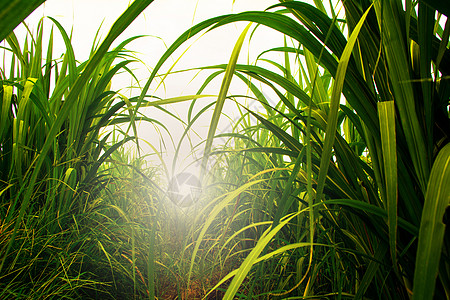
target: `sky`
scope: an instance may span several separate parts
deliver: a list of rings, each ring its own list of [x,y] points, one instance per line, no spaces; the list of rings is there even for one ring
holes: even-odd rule
[[[116,44],[132,36],[147,35],[131,43],[127,48],[136,51],[145,64],[135,65],[135,73],[141,80],[143,85],[150,74],[150,70],[156,63],[167,47],[180,35],[191,26],[203,20],[220,15],[250,10],[263,10],[279,1],[270,0],[156,0],[143,12],[117,40]],[[101,38],[105,37],[112,24],[128,6],[130,2],[125,0],[48,0],[27,18],[26,22],[31,29],[35,28],[40,18],[50,16],[59,21],[68,33],[72,29],[75,56],[78,61],[84,61],[88,58],[94,39],[99,28]],[[199,38],[195,42],[177,63],[176,69],[180,70],[195,67],[226,63],[229,58],[236,41],[246,24],[241,23],[224,26]],[[139,137],[163,152],[163,161],[170,168],[174,150],[169,141],[177,142],[184,130],[180,122],[163,115],[154,109],[143,112],[148,116],[163,121],[169,130],[170,136],[162,132],[162,138],[154,127],[146,125],[139,126]],[[164,85],[152,86],[149,93],[165,98],[194,94],[200,86],[204,77],[196,76],[194,72],[171,75],[165,80]],[[268,30],[259,30],[252,38],[251,44],[245,43],[240,58],[240,62],[253,61],[258,53],[263,49],[280,44],[282,35]],[[192,134],[193,144],[198,143],[205,139],[212,112],[202,117],[194,129],[197,134]],[[193,161],[189,156],[190,146],[187,140],[181,153],[186,160],[175,167],[175,173],[181,171]],[[169,108],[182,119],[186,119],[187,103],[174,105]],[[121,89],[131,83],[120,76],[113,80],[112,89]],[[233,83],[231,89],[232,93],[247,94],[248,90],[244,86]],[[212,84],[206,94],[218,94],[220,84],[219,80]],[[182,54],[184,50],[179,50],[162,69],[166,70]],[[224,117],[217,131],[227,131],[230,124]],[[63,53],[64,47],[62,39],[56,39],[54,48]],[[232,119],[236,117],[233,113],[233,105],[227,103],[224,109]],[[142,142],[144,152],[153,153],[152,148]],[[19,36],[25,32],[23,27],[18,27],[15,32]],[[46,20],[47,30],[51,24],[51,20]],[[128,94],[135,96],[139,91],[135,91]],[[209,99],[204,103],[209,103],[215,99]],[[162,141],[166,142],[166,147],[162,147]]]

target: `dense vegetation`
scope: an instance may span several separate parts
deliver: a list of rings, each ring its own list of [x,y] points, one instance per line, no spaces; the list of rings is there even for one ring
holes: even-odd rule
[[[10,69],[1,68],[0,99],[0,299],[155,299],[267,299],[348,299],[450,299],[449,233],[447,208],[450,202],[450,130],[449,109],[450,91],[449,6],[443,1],[331,1],[327,7],[319,0],[313,5],[297,1],[283,1],[267,9],[215,17],[189,28],[162,56],[139,95],[129,98],[111,89],[110,80],[119,72],[134,73],[126,66],[136,59],[126,48],[133,38],[110,50],[112,42],[152,1],[136,0],[117,21],[103,42],[94,44],[89,60],[79,64],[65,29],[53,18],[55,31],[65,40],[66,52],[61,58],[53,57],[53,31],[45,34],[41,21],[35,34],[20,42],[11,30],[25,17],[14,10],[30,11],[42,1],[14,0],[0,5],[0,35],[12,57]],[[164,123],[141,114],[143,108],[153,106],[163,114],[169,114],[164,105],[189,100],[188,119],[183,121],[187,133],[210,107],[214,109],[208,135],[198,147],[204,149],[201,163],[203,191],[198,203],[177,216],[162,184],[161,170],[145,164],[145,156],[124,147],[133,142],[138,149],[136,121],[149,122],[165,130]],[[167,59],[187,40],[201,32],[241,21],[250,22],[237,41],[227,64],[197,67],[208,76],[196,95],[163,100],[147,94]],[[243,41],[257,30],[275,30],[284,36],[285,44],[263,51],[253,64],[237,64]],[[242,114],[227,133],[216,134],[224,103],[234,103]],[[200,105],[203,91],[215,78],[223,78],[216,102]],[[245,83],[252,95],[231,95],[229,89],[231,80]],[[228,139],[221,145],[213,143],[217,137]],[[49,40],[48,48],[43,49],[43,40]],[[257,101],[263,110],[252,109]]]

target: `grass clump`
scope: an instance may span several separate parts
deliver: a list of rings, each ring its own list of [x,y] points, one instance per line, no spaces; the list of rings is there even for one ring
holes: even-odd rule
[[[239,98],[228,93],[228,84],[232,75],[246,84],[253,94],[252,98],[264,106],[264,113],[244,107],[236,131],[228,136],[234,140],[232,149],[225,149],[227,153],[241,153],[239,165],[230,164],[223,182],[229,193],[216,203],[197,236],[196,248],[192,256],[191,269],[201,251],[197,249],[209,231],[222,238],[222,232],[211,228],[223,212],[229,223],[239,216],[237,228],[257,227],[261,222],[269,222],[271,226],[260,233],[240,267],[226,276],[224,280],[233,278],[223,298],[251,297],[357,297],[379,295],[383,298],[448,298],[447,239],[445,225],[447,218],[449,170],[448,165],[448,67],[444,62],[449,58],[448,21],[428,3],[407,1],[348,1],[333,3],[327,8],[319,0],[313,5],[297,1],[281,1],[264,12],[246,12],[215,17],[200,23],[186,31],[168,50],[154,69],[153,75],[170,55],[187,39],[202,31],[241,21],[248,21],[276,30],[286,37],[284,45],[263,51],[255,64],[238,64],[235,50],[228,65],[206,66],[198,69],[215,71],[208,80],[223,73],[224,79],[215,113],[222,110],[223,97],[241,102]],[[217,120],[212,119],[204,153],[209,154]],[[277,100],[269,102],[264,94],[269,89]],[[249,206],[239,198],[244,193],[249,195]],[[282,54],[273,59],[269,53]]]
[[[129,243],[130,238],[147,238],[151,231],[146,219],[138,219],[150,215],[154,208],[149,187],[139,189],[147,195],[134,202],[137,196],[118,197],[112,183],[136,189],[128,184],[134,172],[132,168],[124,168],[120,177],[117,168],[128,164],[127,160],[117,161],[111,160],[113,153],[136,138],[111,126],[133,121],[127,107],[132,105],[132,101],[110,89],[110,80],[121,70],[131,72],[126,66],[133,61],[130,54],[124,47],[134,39],[127,40],[111,51],[106,51],[117,32],[110,32],[106,41],[93,49],[89,61],[77,63],[69,36],[58,22],[52,18],[53,26],[65,41],[66,51],[61,58],[53,58],[54,28],[46,37],[42,21],[38,24],[36,35],[28,35],[22,44],[12,32],[5,38],[10,59],[10,69],[1,68],[0,96],[1,100],[0,163],[0,221],[1,227],[0,298],[28,299],[95,298],[124,298],[130,295],[149,295],[148,281],[141,282],[138,274],[147,273],[148,248],[137,250],[134,243]],[[115,25],[124,27],[135,17],[128,10]],[[127,215],[126,206],[132,203],[138,217]],[[143,3],[137,3],[130,8],[144,8]],[[145,182],[141,177],[134,185]],[[44,49],[44,39],[49,43]]]

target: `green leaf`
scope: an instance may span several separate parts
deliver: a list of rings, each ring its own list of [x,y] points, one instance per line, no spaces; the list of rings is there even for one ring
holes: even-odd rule
[[[384,257],[387,251],[386,244],[381,243],[375,251],[374,260],[371,260],[363,277],[360,283],[355,296],[355,299],[363,299],[363,296],[370,285],[378,270],[380,266],[380,262]]]
[[[444,14],[448,17],[450,17],[450,7],[449,2],[445,1],[437,0],[420,0],[420,2],[426,3],[426,4]]]
[[[12,96],[13,94],[13,88],[12,86],[2,85],[1,88],[3,89],[2,94],[3,94],[2,99],[2,101],[0,109],[0,137],[3,142],[4,138],[3,140],[3,135],[4,131],[6,133],[7,129],[11,126],[10,122],[11,122],[9,114],[10,113]]]
[[[247,183],[241,186],[235,190],[227,194],[222,201],[214,206],[213,210],[210,212],[208,217],[204,224],[195,244],[195,246],[192,254],[190,266],[188,276],[188,282],[187,286],[189,286],[190,279],[192,274],[196,256],[204,236],[211,225],[214,221],[216,217],[233,199],[237,198],[240,194],[244,192],[252,186],[256,184],[260,183],[264,181],[263,179],[259,180],[255,180]]]
[[[4,40],[14,29],[17,26],[30,14],[39,6],[46,0],[9,0],[7,1],[0,1],[0,42]]]
[[[201,179],[204,173],[209,155],[211,150],[212,144],[222,110],[228,91],[231,81],[234,76],[234,72],[237,62],[239,55],[241,49],[247,33],[250,28],[252,24],[250,22],[246,27],[238,39],[233,50],[228,64],[227,65],[221,87],[219,93],[215,108],[213,114],[209,128],[208,135],[206,141],[202,162],[201,175]]]
[[[224,296],[223,299],[228,300],[234,299],[235,294],[250,270],[253,265],[257,262],[260,254],[265,248],[275,235],[291,220],[302,212],[302,211],[289,215],[276,226],[268,228],[263,234],[257,244],[246,258],[237,271]],[[310,243],[298,243],[302,246],[310,246]]]
[[[325,140],[321,159],[317,190],[317,199],[321,200],[327,174],[332,154],[332,149],[335,137],[337,127],[338,111],[341,98],[341,95],[344,84],[347,67],[355,44],[359,33],[372,5],[366,10],[366,11],[351,34],[347,44],[340,59],[332,91],[330,102],[330,110],[328,116]]]
[[[375,5],[377,15],[382,16],[383,19],[382,36],[391,83],[392,92],[398,112],[399,119],[406,139],[407,148],[411,157],[411,162],[414,167],[417,179],[420,185],[421,190],[425,195],[426,186],[429,175],[430,164],[428,159],[429,155],[428,150],[425,143],[424,130],[421,126],[419,119],[421,118],[419,113],[415,95],[415,88],[411,82],[412,76],[412,71],[409,62],[409,41],[405,41],[405,35],[406,29],[403,21],[404,15],[401,2],[396,1],[387,1],[380,7],[380,2]]]
[[[397,244],[397,210],[398,192],[397,171],[397,154],[395,128],[395,110],[394,101],[378,102],[378,109],[380,125],[383,160],[385,180],[385,192],[384,200],[388,215],[389,239],[390,249],[394,267],[397,271],[397,258],[396,254]]]
[[[300,171],[301,163],[303,161],[303,157],[305,153],[305,147],[299,153],[297,158],[296,158],[294,167],[283,191],[279,204],[278,209],[274,216],[273,225],[274,226],[278,225],[279,222],[282,217],[285,216],[294,201],[295,197],[293,197],[293,187],[295,188],[294,180],[296,179]]]
[[[427,187],[418,240],[418,245],[414,275],[413,288],[413,300],[433,299],[433,297],[442,249],[444,240],[445,226],[443,222],[443,217],[446,209],[450,204],[450,143],[441,149],[433,165]]]

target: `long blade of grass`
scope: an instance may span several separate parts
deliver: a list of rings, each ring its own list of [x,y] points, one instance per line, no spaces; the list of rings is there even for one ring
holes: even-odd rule
[[[398,199],[397,164],[397,155],[395,127],[395,110],[394,101],[378,102],[382,149],[385,179],[385,200],[388,216],[389,238],[390,250],[394,268],[397,272],[397,257],[396,253],[397,245],[397,203]]]
[[[294,166],[287,182],[279,203],[277,212],[275,214],[273,222],[273,226],[277,225],[282,217],[285,216],[288,210],[296,198],[291,196],[293,191],[292,188],[294,184],[294,180],[296,180],[298,175],[300,171],[301,163],[305,154],[304,147],[299,153]]]
[[[233,300],[238,289],[247,275],[251,268],[257,261],[260,254],[265,248],[272,239],[287,223],[302,212],[302,211],[295,213],[288,216],[276,226],[268,228],[263,234],[257,244],[252,250],[241,265],[229,286],[223,298],[223,299],[228,300]],[[311,243],[302,243],[301,246],[309,246]]]
[[[1,87],[3,90],[3,94],[1,107],[0,114],[0,138],[3,142],[3,132],[7,133],[6,132],[6,129],[10,127],[10,119],[9,115],[13,93],[13,87],[11,86],[3,85],[3,83]]]
[[[370,204],[360,200],[346,199],[333,199],[331,200],[327,200],[322,203],[326,204],[330,204],[328,205],[336,204],[353,208],[366,212],[368,215],[375,216],[382,218],[387,218],[388,216],[386,210],[378,206]],[[415,226],[408,221],[402,218],[398,217],[397,222],[398,222],[398,226],[404,229],[413,235],[417,235],[419,231],[418,227]]]
[[[248,189],[252,186],[259,183],[263,182],[265,180],[261,179],[259,180],[255,180],[247,183],[241,186],[227,195],[221,202],[214,206],[213,210],[212,210],[204,224],[200,233],[198,237],[192,254],[190,266],[188,274],[187,286],[189,287],[191,276],[198,250],[205,234],[217,216],[230,202]]]
[[[10,1],[0,1],[0,42],[7,37],[9,33],[27,17],[31,13],[46,0],[12,0]]]
[[[378,261],[382,261],[388,249],[385,246],[385,244],[380,244],[376,250],[375,253],[374,260],[371,260],[363,277],[361,280],[360,284],[359,284],[357,292],[355,296],[355,299],[360,300],[358,299],[363,299],[363,296],[370,285],[380,266],[380,262],[379,264]]]
[[[283,254],[285,252],[296,249],[310,246],[310,243],[306,242],[301,242],[299,243],[295,243],[284,246],[276,250],[259,257],[254,261],[254,265],[260,262],[262,262],[268,260],[277,255]],[[230,272],[223,278],[205,295],[203,299],[207,299],[206,297],[217,288],[221,286],[224,283],[235,276],[241,269],[239,268]],[[315,246],[323,246],[327,247],[328,245],[319,244],[315,244]]]
[[[433,137],[432,133],[433,127],[433,115],[432,111],[433,103],[432,105],[433,97],[433,82],[431,77],[432,55],[432,42],[434,37],[433,33],[435,22],[434,18],[436,11],[424,3],[419,3],[418,8],[418,42],[420,46],[420,59],[419,63],[420,69],[420,76],[423,95],[423,102],[425,121],[425,127],[423,125],[427,147],[427,152],[429,156],[432,152],[433,144]]]
[[[403,11],[400,2],[395,1],[384,3],[381,8],[378,2],[375,6],[377,14],[382,18],[382,36],[383,38],[387,64],[389,68],[389,76],[392,82],[392,90],[399,116],[399,120],[402,125],[412,164],[414,167],[417,179],[420,184],[421,190],[425,194],[429,172],[430,164],[427,158],[429,155],[425,144],[424,129],[420,126],[418,110],[416,108],[417,104],[415,100],[414,89],[413,85],[411,81],[412,75],[412,71],[409,62],[409,40],[407,43],[404,36],[405,26],[410,28],[409,24],[403,24]]]
[[[237,41],[232,52],[229,62],[227,65],[222,83],[216,104],[210,124],[204,152],[201,165],[201,173],[200,178],[202,178],[205,173],[207,163],[208,159],[211,149],[215,133],[224,104],[231,82],[231,81],[234,76],[234,72],[237,62],[241,48],[246,37],[247,33],[250,28],[252,24],[250,22],[243,31]]]
[[[439,268],[439,262],[441,255],[446,227],[443,222],[443,217],[446,209],[450,204],[450,144],[447,144],[439,153],[433,165],[428,183],[422,215],[420,229],[418,239],[418,244],[413,285],[413,300],[429,299],[433,299],[435,284]]]
[[[181,96],[153,101],[147,101],[142,103],[140,107],[149,107],[165,105],[170,104],[178,103],[195,100],[196,99],[207,98],[216,97],[216,95],[184,95],[186,96]]]
[[[138,108],[157,73],[168,57],[188,39],[205,29],[213,25],[212,29],[231,23],[241,21],[248,21],[265,25],[286,35],[292,38],[300,43],[310,51],[315,57],[321,57],[320,64],[324,67],[335,77],[338,64],[336,60],[317,38],[309,31],[289,17],[277,13],[263,12],[244,12],[244,13],[225,15],[209,19],[194,26],[182,34],[168,49],[157,63],[149,79],[143,89],[137,105]],[[366,88],[360,84],[360,80],[353,71],[347,74],[350,80],[345,82],[346,89],[344,91],[353,108],[357,111],[370,130],[378,131],[378,122],[374,105],[375,100],[373,94]],[[335,54],[339,56],[344,48],[343,43],[344,38],[337,27],[333,27],[332,34],[327,44],[329,44]],[[326,21],[324,17],[319,23],[317,31],[327,32],[332,21]],[[325,42],[326,38],[325,34],[322,34],[318,37]],[[369,101],[359,101],[361,97],[365,97]],[[280,77],[286,81],[295,86],[293,83],[281,76]],[[358,82],[358,84],[349,84],[349,82]],[[282,5],[292,5],[288,2]],[[297,85],[297,89],[302,90]]]
[[[323,190],[332,154],[332,149],[335,137],[337,126],[338,111],[340,103],[342,90],[344,85],[345,77],[348,64],[359,33],[372,5],[371,5],[362,16],[352,33],[340,59],[332,91],[330,102],[330,108],[328,116],[325,140],[321,159],[320,168],[318,179],[317,192],[317,199],[320,201],[322,197]]]

